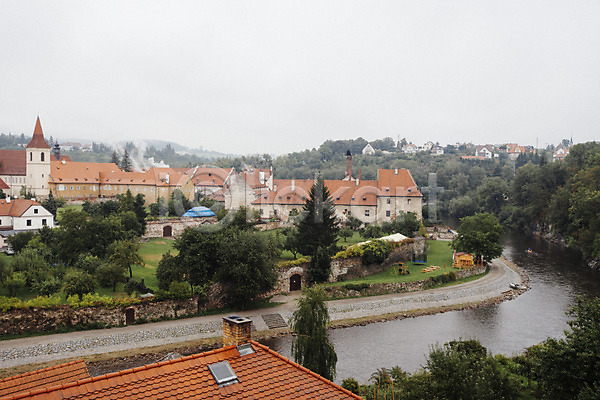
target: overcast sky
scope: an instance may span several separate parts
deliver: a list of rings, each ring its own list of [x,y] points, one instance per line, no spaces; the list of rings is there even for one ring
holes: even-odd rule
[[[238,154],[263,153],[279,154],[315,147],[327,139],[401,137],[420,145],[429,140],[443,144],[467,141],[478,144],[512,142],[544,146],[572,136],[575,142],[600,140],[600,1],[554,0],[340,1],[105,1],[0,1],[0,132],[31,134],[39,114],[46,137],[84,139],[109,142],[148,138],[174,141],[185,145]]]

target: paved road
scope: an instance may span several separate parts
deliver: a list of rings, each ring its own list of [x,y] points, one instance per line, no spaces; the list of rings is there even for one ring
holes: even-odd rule
[[[222,317],[227,315],[213,315],[180,320],[168,321],[101,330],[95,330],[0,341],[0,364],[2,368],[61,359],[140,348],[221,336],[222,332]],[[337,300],[328,302],[330,316],[333,321],[347,319],[381,315],[482,301],[499,296],[507,290],[509,282],[521,282],[520,275],[499,260],[494,260],[489,273],[483,278],[458,285],[417,292],[385,295],[373,297]],[[286,296],[279,296],[273,300],[286,302],[278,307],[236,313],[240,315],[252,319],[256,331],[267,331],[271,328],[287,324],[295,308],[298,294]]]

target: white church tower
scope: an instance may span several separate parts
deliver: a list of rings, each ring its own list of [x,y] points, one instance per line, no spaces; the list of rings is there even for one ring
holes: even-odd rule
[[[49,178],[51,169],[50,164],[51,149],[44,138],[39,117],[38,116],[36,123],[32,139],[26,147],[26,184],[27,188],[37,199],[49,196]]]

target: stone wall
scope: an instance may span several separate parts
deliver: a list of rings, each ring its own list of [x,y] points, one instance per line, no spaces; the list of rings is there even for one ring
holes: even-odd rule
[[[431,287],[436,284],[431,277],[422,281],[410,282],[385,283],[375,284],[368,284],[365,288],[360,290],[350,289],[338,286],[332,287],[333,286],[325,287],[326,292],[329,296],[337,298],[344,298],[370,295],[368,296],[395,293],[400,293],[420,291]],[[457,279],[461,279],[467,277],[484,273],[487,267],[483,266],[478,268],[467,269],[459,271],[451,267],[447,268],[449,272],[453,271],[456,275]]]
[[[420,255],[424,253],[426,246],[426,239],[418,238],[413,241],[409,241],[402,243],[391,251],[387,259],[381,264],[377,264],[366,266],[362,264],[362,259],[359,257],[344,259],[332,259],[331,264],[331,273],[328,282],[336,282],[339,280],[344,280],[361,277],[380,272],[384,270],[394,263],[411,260],[414,253]],[[286,293],[290,292],[290,280],[294,274],[301,277],[302,288],[308,284],[306,271],[310,263],[303,263],[298,265],[281,267],[278,272],[278,280],[274,290],[269,294]]]
[[[176,237],[181,235],[186,227],[190,227],[199,226],[205,224],[213,224],[218,220],[214,217],[203,217],[201,218],[184,217],[180,218],[162,218],[158,220],[153,220],[147,221],[147,229],[144,238]],[[164,231],[165,227],[171,227],[171,236],[164,236]]]
[[[84,328],[121,326],[126,324],[126,314],[133,309],[133,321],[130,323],[162,319],[175,318],[179,316],[195,314],[198,312],[198,302],[196,298],[191,299],[159,301],[145,300],[137,304],[110,309],[104,306],[86,307],[76,309],[66,305],[52,308],[37,308],[9,310],[0,314],[0,334],[5,335],[16,335],[29,332],[51,331],[63,327],[80,327]]]

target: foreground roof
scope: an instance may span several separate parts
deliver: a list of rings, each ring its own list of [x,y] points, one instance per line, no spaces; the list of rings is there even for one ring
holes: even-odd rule
[[[157,363],[96,377],[87,378],[76,382],[42,389],[2,399],[34,399],[180,399],[186,398],[201,399],[284,399],[288,398],[301,399],[325,398],[330,399],[362,399],[357,396],[326,379],[291,361],[257,342],[250,341],[254,352],[242,356],[235,345],[203,353]],[[227,386],[219,387],[210,371],[209,366],[226,360],[237,376],[237,381]]]
[[[44,369],[6,378],[0,380],[0,398],[7,396],[15,395],[19,393],[34,391],[42,388],[66,384],[87,378],[90,376],[84,360],[78,360]]]

